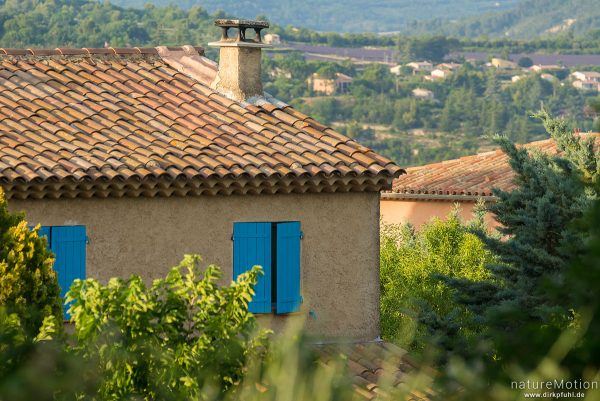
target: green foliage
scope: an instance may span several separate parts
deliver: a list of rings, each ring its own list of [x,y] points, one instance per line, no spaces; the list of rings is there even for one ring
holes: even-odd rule
[[[487,282],[489,275],[484,266],[493,260],[492,255],[484,249],[483,242],[468,230],[474,227],[483,228],[483,215],[479,212],[470,224],[463,224],[459,217],[459,209],[455,208],[446,220],[434,219],[416,231],[410,226],[383,225],[381,236],[381,306],[382,334],[385,339],[397,342],[402,346],[409,347],[416,351],[423,352],[434,344],[448,352],[465,352],[474,334],[482,329],[472,322],[471,314],[459,304],[450,301],[454,290],[439,279],[440,275],[464,279],[475,282]]]
[[[52,266],[54,261],[52,255],[46,248],[46,240],[38,237],[38,227],[30,230],[22,214],[16,214],[10,213],[3,193],[0,188],[0,308],[4,308],[9,317],[16,313],[19,326],[23,329],[26,336],[32,338],[39,334],[43,321],[47,318],[53,319],[57,327],[62,323],[62,305],[57,278]]]
[[[562,152],[560,156],[537,152],[530,152],[524,148],[517,148],[505,138],[497,138],[499,143],[510,159],[510,164],[516,175],[517,188],[511,192],[493,190],[499,200],[488,208],[501,225],[499,230],[503,238],[493,238],[480,233],[487,246],[498,258],[499,263],[486,266],[494,278],[494,282],[479,283],[451,278],[447,280],[457,291],[459,301],[465,304],[485,324],[494,348],[490,350],[502,366],[516,363],[525,369],[532,369],[564,329],[577,320],[570,297],[555,297],[549,289],[564,285],[565,275],[573,258],[581,253],[587,232],[574,225],[583,215],[596,195],[593,185],[598,181],[600,156],[594,151],[592,141],[574,135],[563,120],[551,118],[545,111],[538,115]]]
[[[256,3],[238,2],[230,0],[178,0],[177,4],[184,8],[188,8],[194,5],[201,5],[211,11],[224,10],[231,16],[247,18],[254,18],[261,13],[269,16],[270,20],[283,26],[290,25],[306,27],[317,31],[336,32],[369,32],[396,31],[408,22],[415,20],[427,20],[433,17],[444,17],[459,18],[465,15],[474,15],[482,12],[498,9],[486,0],[458,0],[450,4],[443,0],[429,0],[427,8],[409,0],[390,0],[378,3],[369,3],[368,12],[365,12],[365,2],[361,0],[334,0],[325,2],[321,0],[307,0],[300,2],[289,0],[263,0]],[[142,7],[149,0],[112,0],[116,5]],[[173,0],[152,0],[153,4],[165,6],[173,3]],[[504,0],[499,8],[506,9],[517,0]],[[335,40],[338,35],[332,35],[331,43],[336,44]]]
[[[591,42],[598,39],[594,35],[600,17],[597,0],[526,0],[509,9],[466,18],[459,21],[440,20],[436,21],[429,21],[428,26],[423,23],[416,23],[411,26],[417,32],[433,32],[454,36],[482,37],[527,38],[541,37],[545,40],[573,40],[572,34],[580,34],[583,40]],[[576,20],[575,24],[566,24],[568,19]],[[552,31],[554,27],[554,36]]]
[[[480,147],[492,145],[486,136],[489,132],[506,134],[513,141],[524,142],[542,138],[547,135],[541,122],[527,117],[531,110],[539,109],[541,103],[552,113],[563,115],[584,129],[592,128],[593,115],[586,111],[586,99],[593,99],[590,94],[579,91],[566,82],[543,80],[538,74],[529,74],[515,83],[510,82],[510,76],[502,72],[486,70],[467,63],[444,80],[424,82],[421,76],[407,75],[393,76],[384,65],[369,65],[362,69],[355,69],[345,63],[302,61],[297,53],[289,56],[281,55],[269,60],[265,71],[288,71],[292,78],[280,75],[273,79],[265,73],[265,89],[282,100],[287,101],[305,113],[325,123],[337,123],[336,128],[343,131],[343,124],[357,123],[363,126],[378,126],[384,129],[383,135],[375,132],[372,138],[368,136],[358,139],[365,145],[405,166],[427,163],[474,153]],[[330,73],[343,72],[354,77],[347,95],[310,97],[306,79],[317,70]],[[410,91],[420,87],[432,90],[436,96],[434,100],[415,99]],[[411,130],[423,130],[418,133]]]
[[[73,301],[70,311],[75,327],[74,335],[77,341],[74,350],[87,360],[95,362],[101,378],[98,394],[101,399],[116,400],[137,398],[169,400],[192,399],[205,399],[207,389],[212,388],[218,392],[227,389],[241,379],[247,359],[259,357],[264,351],[265,331],[256,331],[254,319],[248,308],[260,270],[257,266],[241,276],[228,287],[219,287],[220,269],[210,264],[201,276],[199,269],[200,256],[186,256],[179,266],[172,269],[164,279],[155,280],[150,288],[146,287],[142,279],[135,275],[127,280],[112,278],[105,287],[93,279],[75,281],[66,298]]]
[[[48,337],[56,335],[56,328],[50,320],[46,320],[47,326],[43,329],[44,334],[35,339],[28,337],[20,323],[19,317],[15,314],[8,315],[5,309],[0,309],[0,366],[0,399],[15,401],[56,401],[81,399],[75,395],[93,395],[97,385],[95,381],[96,373],[90,370],[90,365],[86,363],[78,356],[68,352],[63,342],[64,337],[51,341]]]
[[[197,44],[203,44],[219,35],[212,24],[214,18],[199,7],[194,7],[186,11],[176,6],[161,8],[150,6],[140,9],[122,9],[107,1],[85,0],[7,0],[0,4],[0,38],[4,46],[19,47],[63,47],[67,46],[86,47],[102,47],[107,43],[113,47]]]
[[[526,56],[519,58],[518,63],[519,66],[524,68],[528,68],[532,66],[533,66],[533,60],[529,57]]]
[[[457,48],[459,43],[457,39],[449,39],[444,36],[433,36],[431,37],[417,37],[404,42],[400,42],[400,49],[403,59],[410,61],[415,60],[428,60],[441,63],[446,55]]]
[[[566,327],[551,336],[546,335],[547,328],[535,324],[526,335],[520,335],[514,340],[519,342],[520,346],[512,350],[516,357],[503,360],[502,369],[497,369],[498,362],[483,359],[466,361],[457,358],[452,361],[442,375],[451,386],[444,386],[438,390],[443,394],[460,383],[462,389],[459,400],[470,401],[511,401],[522,400],[524,392],[541,394],[553,391],[540,386],[526,390],[511,388],[511,381],[536,383],[550,381],[586,381],[597,385],[600,374],[600,294],[597,290],[597,284],[600,279],[600,201],[596,200],[591,210],[588,210],[578,224],[579,230],[587,233],[584,247],[578,255],[573,255],[573,260],[565,272],[564,281],[558,286],[545,287],[547,297],[557,304],[569,304],[574,310],[575,319]],[[589,390],[579,389],[570,390],[572,395],[569,399],[600,400],[600,390],[593,388]],[[576,394],[581,392],[585,393],[584,398]],[[534,354],[533,361],[527,355]],[[553,390],[560,393],[561,388]],[[520,350],[527,350],[519,354]]]

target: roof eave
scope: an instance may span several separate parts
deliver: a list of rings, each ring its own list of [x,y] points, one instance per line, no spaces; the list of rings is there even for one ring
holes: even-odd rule
[[[481,199],[485,202],[497,202],[497,197],[492,195],[483,195],[461,194],[440,194],[418,193],[401,193],[381,192],[381,200],[395,200],[399,201],[408,200],[453,201],[458,202],[476,202]]]
[[[0,184],[3,188],[7,199],[65,199],[80,198],[165,197],[274,194],[306,193],[378,192],[391,189],[393,177],[383,174],[378,175],[340,176],[333,176],[292,177],[248,178],[243,179],[218,177],[206,179],[184,179],[178,180],[156,179],[135,179],[100,181],[84,181],[66,180],[47,182],[7,182]]]

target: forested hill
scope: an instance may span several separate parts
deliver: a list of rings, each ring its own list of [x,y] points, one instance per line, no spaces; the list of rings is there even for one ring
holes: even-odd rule
[[[218,37],[219,31],[213,24],[214,17],[199,7],[184,10],[178,7],[168,7],[164,8],[148,7],[142,9],[122,8],[107,2],[92,0],[0,0],[0,47],[102,47],[107,43],[114,47],[195,44],[204,44]]]
[[[404,30],[409,22],[429,20],[433,18],[443,18],[458,19],[487,12],[511,9],[522,0],[386,0],[263,0],[253,1],[240,0],[111,0],[115,5],[141,7],[148,2],[157,5],[177,4],[185,9],[197,4],[211,12],[223,9],[227,14],[245,18],[254,18],[258,15],[266,15],[273,22],[283,26],[290,25],[299,26],[319,31],[352,32],[384,32]]]
[[[600,27],[600,0],[525,0],[512,9],[489,13],[452,22],[442,19],[426,22],[417,22],[410,24],[408,31],[418,34],[444,34],[452,36],[461,36],[474,37],[483,36],[528,39],[536,37],[568,33],[579,35],[593,30],[598,31]]]

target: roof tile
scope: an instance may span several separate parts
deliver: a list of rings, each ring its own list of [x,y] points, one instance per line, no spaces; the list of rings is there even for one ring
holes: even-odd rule
[[[22,181],[91,180],[106,189],[114,180],[170,178],[192,180],[215,176],[230,179],[253,177],[276,182],[283,177],[338,177],[361,174],[366,178],[383,176],[390,181],[401,170],[387,159],[372,152],[289,106],[281,107],[262,99],[259,105],[233,101],[212,89],[207,82],[198,81],[176,70],[153,49],[61,49],[0,49],[0,180],[11,185]],[[33,186],[23,187],[21,196],[26,197]]]
[[[516,187],[513,181],[514,173],[508,162],[508,156],[499,149],[483,153],[406,169],[407,173],[394,180],[391,192],[403,194],[474,196],[493,196],[492,188],[509,191]],[[523,145],[529,150],[540,150],[553,154],[559,152],[553,139],[547,139]],[[386,161],[378,155],[373,154],[369,157],[375,161],[379,167]],[[600,134],[592,133],[594,139],[599,142]],[[358,160],[364,156],[355,155]]]

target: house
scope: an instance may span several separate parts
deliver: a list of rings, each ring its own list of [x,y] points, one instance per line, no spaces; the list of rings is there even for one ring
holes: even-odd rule
[[[417,62],[410,62],[405,65],[409,67],[413,70],[413,73],[428,73],[432,71],[433,69],[433,64],[429,62],[425,61],[421,61]]]
[[[557,80],[557,79],[554,75],[546,73],[542,73],[541,75],[540,73],[540,78],[548,81],[553,82]]]
[[[326,95],[342,94],[347,92],[353,80],[353,78],[342,73],[335,73],[333,77],[324,77],[317,73],[313,73],[308,80],[310,86],[313,92],[318,93],[322,93]]]
[[[56,257],[55,267],[64,292],[74,278],[94,277],[104,283],[111,277],[127,277],[135,273],[149,281],[163,276],[187,254],[199,253],[206,262],[221,266],[225,284],[256,264],[264,267],[250,307],[261,323],[276,328],[293,319],[306,319],[306,331],[314,336],[373,339],[379,336],[379,194],[403,171],[392,162],[263,92],[261,78],[261,33],[268,23],[242,20],[216,20],[216,24],[224,30],[220,41],[208,44],[220,49],[219,65],[205,57],[202,47],[114,48],[0,49],[0,183],[13,211],[25,211],[30,225],[40,224]],[[245,40],[244,30],[256,30],[257,39]]]
[[[599,72],[591,71],[576,71],[571,74],[572,77],[576,80],[582,81],[584,82],[589,81],[593,82],[600,83],[600,74]]]
[[[394,180],[392,189],[381,193],[381,213],[383,222],[397,224],[410,223],[417,227],[434,217],[445,218],[456,204],[461,205],[461,215],[464,221],[471,219],[476,202],[480,199],[487,203],[495,202],[496,198],[492,192],[492,188],[509,191],[515,188],[513,171],[508,164],[508,156],[499,149],[483,153],[406,169],[407,173]],[[555,155],[558,151],[553,140],[548,139],[529,143],[524,146],[529,149],[536,149]],[[486,214],[485,220],[490,228],[498,225],[491,214]],[[599,138],[600,134],[592,134]]]
[[[416,88],[412,90],[412,95],[417,98],[422,99],[434,100],[434,93],[430,90],[422,88]]]
[[[490,62],[490,65],[498,69],[507,70],[518,69],[518,65],[515,62],[498,58],[492,58]]]
[[[285,69],[278,67],[274,67],[268,71],[268,75],[272,78],[282,77],[290,79],[292,78],[292,74],[290,70]]]
[[[266,33],[268,34],[265,34],[263,39],[264,41],[264,43],[272,45],[277,45],[281,44],[281,40],[280,35],[271,33]]]
[[[591,90],[598,91],[599,89],[599,83],[594,81],[588,80],[583,81],[579,80],[575,80],[572,84],[575,88],[582,90]]]
[[[397,65],[390,68],[390,73],[398,76],[402,75],[402,65]]]
[[[462,64],[451,62],[447,63],[441,63],[436,66],[436,68],[444,69],[452,71],[454,71],[462,67]]]
[[[537,64],[530,67],[529,68],[530,71],[537,73],[545,72],[560,71],[564,70],[566,68],[563,66],[551,64],[547,65],[539,64]]]
[[[431,79],[435,80],[436,79],[444,79],[448,77],[448,76],[452,74],[452,70],[447,69],[435,68],[431,73]]]

